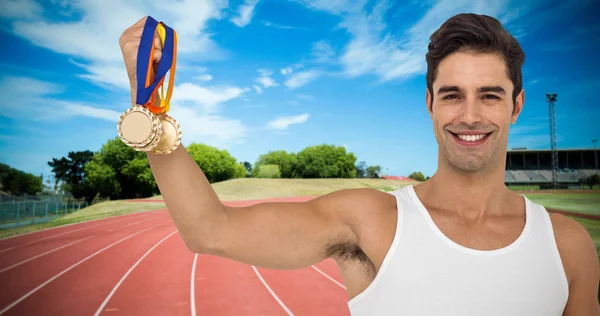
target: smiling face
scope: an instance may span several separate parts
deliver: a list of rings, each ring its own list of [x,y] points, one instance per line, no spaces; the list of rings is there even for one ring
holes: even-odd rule
[[[464,172],[473,172],[482,170],[504,168],[510,123],[515,124],[524,102],[524,94],[522,90],[514,103],[512,97],[513,85],[507,74],[506,65],[498,54],[474,54],[459,52],[448,56],[441,61],[437,70],[437,75],[433,85],[433,96],[427,91],[427,104],[433,123],[435,136],[439,146],[441,167],[448,166]]]

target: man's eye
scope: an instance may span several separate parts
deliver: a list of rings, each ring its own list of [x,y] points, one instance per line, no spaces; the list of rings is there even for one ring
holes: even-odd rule
[[[494,95],[493,95],[487,94],[489,95],[484,95],[484,98],[487,99],[491,99],[498,100],[499,98],[498,96]]]
[[[448,100],[458,98],[458,96],[456,95],[447,95],[443,97],[444,100]]]

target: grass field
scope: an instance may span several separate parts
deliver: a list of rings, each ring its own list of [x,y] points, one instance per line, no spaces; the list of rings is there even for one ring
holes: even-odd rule
[[[591,191],[588,193],[547,193],[543,194],[537,193],[523,194],[526,196],[533,202],[543,205],[548,208],[575,212],[587,214],[600,215],[600,191],[595,192]]]

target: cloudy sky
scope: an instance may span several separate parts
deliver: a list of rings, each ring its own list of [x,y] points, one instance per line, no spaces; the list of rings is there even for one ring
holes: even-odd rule
[[[418,169],[429,176],[436,171],[437,147],[425,103],[425,54],[429,36],[444,20],[460,12],[484,13],[500,19],[509,31],[519,39],[527,55],[523,71],[527,102],[520,120],[511,130],[509,147],[549,148],[548,110],[544,93],[558,93],[557,113],[558,143],[560,148],[591,147],[593,138],[600,138],[600,102],[594,98],[594,91],[600,86],[598,52],[600,48],[600,24],[595,17],[600,6],[592,0],[560,1],[485,1],[378,1],[356,0],[148,0],[119,1],[4,0],[0,2],[0,40],[3,44],[0,64],[0,161],[27,172],[49,174],[48,161],[78,150],[97,150],[109,139],[117,136],[116,123],[120,114],[130,106],[129,86],[118,43],[121,32],[145,15],[150,15],[174,28],[179,36],[177,68],[171,113],[182,125],[185,144],[200,142],[226,149],[239,160],[254,162],[261,153],[281,149],[296,152],[307,146],[325,143],[345,146],[369,165],[380,164],[389,175],[407,175]]]

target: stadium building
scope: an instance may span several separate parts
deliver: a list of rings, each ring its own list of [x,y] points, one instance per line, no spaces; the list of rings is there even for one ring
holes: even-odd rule
[[[526,148],[515,148],[508,151],[507,155],[505,177],[505,184],[508,186],[538,186],[542,188],[552,187],[552,150],[530,150]],[[598,159],[596,149],[557,149],[558,157],[558,164],[557,181],[560,188],[579,188],[584,180],[598,172]]]

